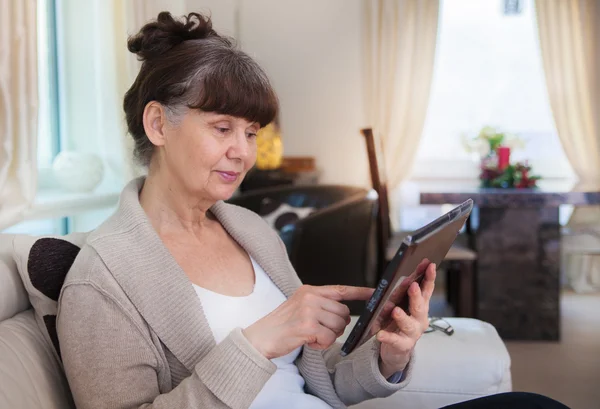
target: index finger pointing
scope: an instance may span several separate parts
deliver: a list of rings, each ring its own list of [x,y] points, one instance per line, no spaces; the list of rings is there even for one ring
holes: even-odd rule
[[[374,291],[374,288],[337,285],[330,285],[326,286],[316,287],[319,295],[337,301],[344,301],[342,300],[351,301],[355,300],[358,301],[365,301],[370,299]]]

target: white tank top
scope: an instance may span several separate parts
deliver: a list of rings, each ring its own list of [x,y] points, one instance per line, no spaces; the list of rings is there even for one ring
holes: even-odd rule
[[[219,294],[195,285],[194,288],[201,301],[205,315],[217,344],[227,337],[234,328],[246,328],[271,312],[286,300],[284,294],[278,289],[265,272],[255,261],[251,259],[255,274],[255,285],[253,291],[250,295],[241,297],[233,297]],[[304,388],[305,383],[294,362],[300,353],[302,348],[298,348],[288,355],[271,360],[277,367],[276,371],[266,383],[251,405],[251,409],[274,408],[299,409],[331,409],[328,404],[316,397],[305,393]]]

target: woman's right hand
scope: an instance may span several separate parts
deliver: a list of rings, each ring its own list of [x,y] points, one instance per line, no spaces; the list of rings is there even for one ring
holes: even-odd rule
[[[350,323],[350,312],[348,307],[339,301],[368,300],[373,293],[374,289],[362,287],[342,286],[316,286],[302,285],[291,297],[272,312],[242,331],[251,344],[263,355],[269,359],[277,358],[288,354],[297,348],[306,344],[312,348],[323,350],[331,346],[344,331],[346,326]]]

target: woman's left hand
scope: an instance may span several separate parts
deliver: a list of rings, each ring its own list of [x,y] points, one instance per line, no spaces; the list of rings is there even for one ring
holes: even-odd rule
[[[405,368],[409,361],[413,350],[416,343],[429,325],[428,316],[430,300],[433,292],[436,275],[436,264],[430,263],[426,270],[424,279],[422,283],[422,288],[415,282],[411,284],[408,290],[410,315],[397,306],[393,309],[392,316],[394,321],[387,329],[378,331],[377,338],[381,343],[379,368],[381,372],[386,379]]]

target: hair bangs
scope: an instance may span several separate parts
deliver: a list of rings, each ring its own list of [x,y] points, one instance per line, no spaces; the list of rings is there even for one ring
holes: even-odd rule
[[[252,122],[258,122],[262,128],[269,124],[276,118],[278,110],[278,99],[266,75],[258,65],[248,57],[238,54],[235,59],[223,59],[218,67],[200,76],[198,87],[199,95],[197,100],[187,107],[242,118]]]

